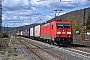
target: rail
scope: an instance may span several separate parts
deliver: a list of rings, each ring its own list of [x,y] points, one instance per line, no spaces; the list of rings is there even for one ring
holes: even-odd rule
[[[53,56],[57,58],[60,60],[65,60],[65,59],[59,56],[54,53],[42,48],[30,42],[24,41],[26,40],[21,40],[20,42],[22,43],[35,54],[42,60],[45,60],[45,58],[43,57],[34,50],[36,49],[40,49],[52,56]],[[32,48],[29,46],[28,45],[30,44],[34,46],[38,48]]]

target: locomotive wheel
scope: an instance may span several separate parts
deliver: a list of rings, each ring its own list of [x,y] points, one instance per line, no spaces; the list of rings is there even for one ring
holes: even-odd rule
[[[52,41],[50,39],[50,45],[52,45]]]
[[[47,38],[46,43],[49,43],[49,40]]]
[[[45,39],[41,39],[42,43],[44,40]]]
[[[54,44],[55,46],[54,41],[51,40],[51,45],[53,45],[54,47]]]
[[[51,44],[51,40],[48,40],[48,43]]]
[[[52,45],[52,40],[49,40],[50,45]]]

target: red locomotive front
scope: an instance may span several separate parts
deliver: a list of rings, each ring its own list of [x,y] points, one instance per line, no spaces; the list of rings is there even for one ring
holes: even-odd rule
[[[59,44],[65,43],[68,44],[66,43],[71,44],[73,42],[72,31],[72,27],[70,22],[64,22],[58,21],[54,21],[51,23],[47,24],[42,27],[41,28],[41,32],[42,30],[41,34],[41,38],[42,38],[46,41],[52,44],[56,43]]]
[[[70,23],[71,22],[56,22],[56,34],[55,38],[57,43],[67,43],[71,44],[73,42],[72,31],[72,27]]]

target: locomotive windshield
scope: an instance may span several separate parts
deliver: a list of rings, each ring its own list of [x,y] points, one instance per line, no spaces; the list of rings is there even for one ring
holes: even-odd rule
[[[70,29],[70,24],[57,24],[57,28],[63,29],[61,28]]]

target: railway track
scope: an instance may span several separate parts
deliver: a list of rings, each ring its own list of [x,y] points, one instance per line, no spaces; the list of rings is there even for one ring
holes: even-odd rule
[[[54,47],[55,50],[57,50],[65,52],[69,54],[83,58],[89,60],[90,58],[90,48],[89,48],[85,46],[80,45],[80,46],[76,44],[76,46],[71,46],[70,48],[68,47],[55,46],[50,45],[46,44],[43,44],[49,47],[50,49],[50,47]],[[73,43],[72,45],[74,45]]]
[[[84,47],[69,47],[71,48],[65,47],[56,46],[55,45],[54,50],[56,50],[68,53],[68,54],[82,58],[86,60],[90,60],[90,48]],[[50,48],[50,47],[54,47],[50,45],[51,46],[46,45]],[[68,58],[68,57],[67,56],[67,58]]]
[[[90,60],[90,48],[84,47],[72,47],[70,48],[66,47],[54,46],[46,44],[47,47],[48,45],[48,48],[53,47],[54,50],[60,51],[71,55],[74,56],[87,60]],[[68,59],[68,57],[66,56],[64,57]],[[44,45],[45,45],[45,44],[44,43]]]
[[[22,43],[30,50],[35,54],[42,60],[65,60],[65,59],[49,51],[34,44],[24,40],[19,41]]]
[[[73,54],[83,58],[87,58],[90,59],[90,53],[86,50],[81,49],[77,48],[62,48],[66,50],[64,51],[66,51]]]
[[[90,48],[86,46],[82,45],[74,44],[71,45],[71,47],[68,47],[64,46],[66,47],[60,46],[55,46],[45,43],[39,41],[31,40],[39,44],[41,44],[47,46],[47,47],[58,51],[62,51],[63,52],[71,55],[74,56],[87,60],[90,60]],[[69,59],[66,55],[65,58],[68,58]],[[26,39],[25,38],[25,40],[26,40]]]

